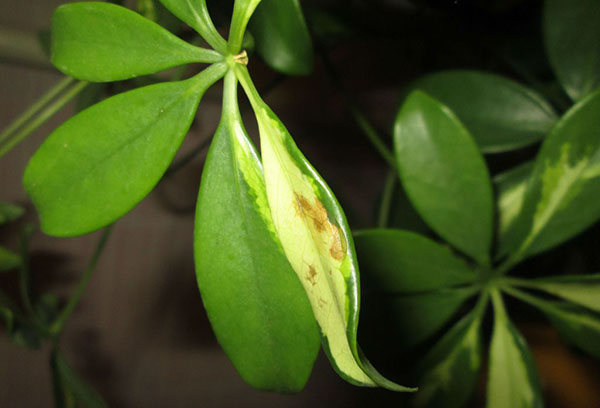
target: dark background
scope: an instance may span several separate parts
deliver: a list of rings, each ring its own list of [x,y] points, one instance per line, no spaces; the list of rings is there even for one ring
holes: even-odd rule
[[[255,391],[242,381],[218,345],[208,323],[195,282],[192,249],[193,213],[204,153],[179,172],[161,182],[154,192],[116,225],[83,300],[68,325],[61,344],[68,361],[115,407],[307,407],[404,406],[405,397],[391,392],[354,388],[338,378],[322,355],[304,392],[294,396],[282,396]],[[524,0],[486,1],[415,1],[416,6],[404,0],[326,1],[304,1],[304,5],[337,15],[346,28],[316,47],[329,55],[345,87],[384,136],[389,134],[403,86],[419,75],[446,68],[474,68],[497,72],[522,81],[531,75],[548,84],[552,76],[544,57],[540,23],[540,2]],[[343,205],[353,228],[373,227],[378,197],[388,169],[356,126],[317,55],[314,74],[308,77],[282,79],[265,98],[289,129],[302,150],[329,183]],[[0,48],[11,51],[12,57],[0,62],[0,129],[5,127],[62,76],[44,62],[42,51],[25,52],[32,40],[15,41],[15,34],[47,29],[52,11],[62,0],[1,0],[0,5]],[[600,377],[597,363],[565,347],[551,327],[516,304],[513,315],[532,347],[540,372],[548,407],[600,407]],[[47,407],[52,403],[48,348],[30,352],[19,348],[0,333],[0,407]],[[66,297],[75,283],[94,247],[98,234],[72,239],[54,239],[37,232],[32,242],[35,289],[39,292],[50,291]],[[27,221],[37,220],[20,182],[26,163],[43,139],[72,112],[68,107],[0,161],[0,200],[21,204],[28,209],[26,219],[0,230],[0,242],[16,250],[20,230]],[[577,268],[583,273],[598,272],[598,227],[552,254],[525,265],[528,273],[558,273],[565,268]],[[219,86],[206,93],[197,117],[181,153],[185,153],[213,133],[220,114]],[[361,331],[360,336],[375,364],[393,376],[403,371],[404,362],[388,343]],[[536,153],[534,147],[515,154],[489,157],[490,168],[494,173]],[[254,56],[249,67],[260,90],[278,77]],[[484,375],[472,406],[482,406],[485,389]],[[0,286],[11,289],[15,284],[13,278],[0,275]],[[245,115],[246,125],[254,137],[256,128],[251,115]],[[385,328],[385,322],[369,321],[369,327]],[[364,307],[369,310],[369,291],[365,292]]]

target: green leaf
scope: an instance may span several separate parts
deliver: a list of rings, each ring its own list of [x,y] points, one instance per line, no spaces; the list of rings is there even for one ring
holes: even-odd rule
[[[227,43],[217,31],[212,21],[206,5],[206,0],[160,0],[161,3],[172,13],[195,30],[217,51],[224,55],[228,54],[228,47]]]
[[[59,379],[61,384],[68,393],[78,402],[83,406],[87,408],[99,408],[108,407],[108,405],[96,391],[92,388],[71,369],[58,351],[53,351],[51,363],[54,371]],[[67,403],[65,406],[73,406]]]
[[[399,348],[408,348],[416,345],[426,340],[443,327],[458,311],[468,298],[476,293],[471,289],[443,289],[423,294],[396,296],[391,297],[388,301],[388,311],[392,319],[390,326],[395,327],[402,334],[395,344]]]
[[[466,126],[483,152],[492,153],[517,149],[542,139],[558,118],[552,107],[536,92],[514,81],[487,72],[462,70],[440,72],[425,76],[411,85],[410,89],[422,90],[450,108]]]
[[[327,185],[299,150],[285,127],[259,96],[244,66],[236,65],[235,70],[252,104],[259,126],[266,192],[276,231],[288,259],[306,291],[323,338],[323,346],[332,364],[344,379],[354,384],[366,386],[380,386],[399,391],[410,391],[382,377],[360,353],[356,340],[359,309],[359,280],[358,267],[351,234],[341,207]]]
[[[61,72],[76,78],[96,82],[104,82],[122,80],[153,73],[176,66],[195,62],[212,63],[222,60],[222,56],[217,52],[193,46],[180,39],[155,23],[128,9],[108,3],[92,2],[84,2],[63,5],[57,8],[52,18],[52,62]]]
[[[225,65],[214,65],[193,78],[180,82],[157,84],[117,95],[101,102],[71,118],[52,133],[32,158],[25,172],[24,185],[40,214],[42,229],[48,234],[56,236],[72,236],[88,233],[111,223],[126,213],[145,197],[158,182],[172,160],[191,124],[201,97],[207,88],[225,74]]]
[[[563,116],[549,134],[538,153],[526,192],[520,215],[506,235],[506,245],[515,258],[519,258],[544,251],[570,238],[597,221],[600,216],[600,140],[598,130],[598,117],[600,113],[600,91],[597,91],[577,104]]]
[[[16,254],[8,250],[1,246],[0,247],[0,272],[11,270],[19,266],[20,264],[20,257]]]
[[[6,224],[19,218],[24,214],[24,209],[9,203],[0,202],[0,225]]]
[[[507,244],[507,233],[510,229],[513,223],[517,220],[523,204],[525,193],[534,165],[533,161],[529,161],[506,171],[495,176],[493,180],[497,195],[497,202],[498,224],[497,232],[498,236],[498,249],[497,254],[499,258],[506,255],[508,251]]]
[[[494,308],[494,326],[490,348],[490,354],[487,402],[486,408],[534,408],[543,406],[538,375],[532,356],[525,341],[507,316],[499,292],[493,292],[492,297]]]
[[[431,407],[460,408],[465,407],[476,386],[481,364],[481,337],[480,330],[482,311],[473,311],[462,319],[451,329],[444,336],[424,358],[416,369],[422,373],[421,386],[420,392],[415,395],[415,405],[421,407]]]
[[[298,0],[262,0],[250,22],[250,29],[255,39],[257,52],[271,68],[288,75],[306,75],[312,73],[314,62],[314,56],[311,38]]]
[[[477,276],[462,259],[456,256],[448,249],[421,235],[407,231],[379,229],[360,231],[355,234],[355,240],[357,253],[364,275],[369,277],[368,282],[381,291],[389,293],[411,293],[427,291],[469,284],[476,280]]]
[[[574,100],[580,100],[600,86],[600,3],[596,0],[546,0],[544,11],[544,33],[547,53],[552,66],[561,84],[569,96]]]
[[[597,358],[600,358],[600,315],[588,311],[582,308],[572,305],[555,303],[550,307],[546,307],[542,309],[548,318],[559,332],[566,340],[584,351]]]
[[[538,298],[514,288],[509,287],[504,289],[511,295],[540,309],[552,323],[559,332],[567,341],[571,343],[597,358],[600,358],[600,314],[591,311],[576,305],[563,302],[549,301]],[[580,277],[591,282],[597,281],[597,277],[587,276]]]
[[[257,388],[282,392],[297,392],[303,388],[310,375],[313,364],[319,350],[320,339],[318,330],[310,305],[301,284],[286,258],[276,234],[267,200],[262,168],[256,152],[243,127],[237,104],[236,80],[232,73],[226,77],[223,116],[209,151],[203,173],[195,220],[195,249],[196,275],[204,304],[218,340],[241,375],[248,383]]]
[[[474,141],[467,130],[449,109],[421,91],[414,91],[407,99],[396,118],[394,134],[396,161],[402,183],[409,197],[424,220],[443,238],[484,265],[489,262],[489,253],[492,237],[493,215],[492,188],[487,168],[482,156]]]
[[[531,281],[531,286],[568,300],[572,302],[586,307],[600,313],[600,274],[592,275],[572,275],[551,277],[538,279]]]

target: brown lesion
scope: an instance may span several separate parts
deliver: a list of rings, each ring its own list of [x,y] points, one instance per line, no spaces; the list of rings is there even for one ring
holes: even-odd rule
[[[345,244],[344,246],[345,241],[338,227],[332,224],[332,242],[329,251],[331,256],[336,260],[340,261],[344,258],[345,254]]]
[[[331,243],[329,249],[329,253],[335,260],[340,261],[344,258],[346,250],[344,237],[342,235],[340,229],[329,221],[328,214],[326,209],[316,196],[313,204],[307,198],[295,192],[293,204],[297,216],[308,218],[312,221],[312,224],[317,232],[321,233],[325,232],[331,237]]]
[[[306,280],[313,286],[317,285],[316,284],[317,272],[314,266],[313,265],[309,265],[309,269],[306,275]]]
[[[320,297],[318,297],[318,304],[320,308],[324,308],[328,303],[324,298]]]
[[[305,197],[300,194],[295,193],[294,207],[298,215],[310,218],[315,228],[318,232],[325,232],[329,224],[327,212],[320,201],[315,196],[314,205]]]

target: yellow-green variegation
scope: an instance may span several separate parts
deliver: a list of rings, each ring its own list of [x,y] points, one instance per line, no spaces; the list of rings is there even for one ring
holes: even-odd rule
[[[333,365],[343,378],[354,384],[365,386],[380,386],[399,391],[407,391],[411,389],[394,384],[377,373],[360,352],[356,339],[359,307],[359,282],[358,267],[352,238],[340,205],[327,185],[298,149],[285,127],[260,97],[253,85],[245,68],[238,65],[236,72],[251,101],[259,126],[261,150],[267,196],[275,227],[286,255],[307,293],[316,319],[321,331],[323,346]]]

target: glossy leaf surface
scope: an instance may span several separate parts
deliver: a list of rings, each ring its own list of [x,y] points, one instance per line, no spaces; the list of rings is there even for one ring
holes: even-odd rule
[[[172,13],[195,30],[216,50],[225,55],[228,49],[226,41],[221,36],[216,29],[212,21],[206,4],[206,0],[160,0],[161,3]]]
[[[226,93],[221,123],[215,135],[204,167],[196,214],[195,229],[195,257],[197,278],[203,301],[218,340],[244,379],[256,388],[285,392],[296,392],[304,388],[320,346],[319,332],[304,290],[285,255],[275,231],[267,200],[262,168],[256,152],[243,127],[237,105],[235,87],[237,83],[232,75],[226,78]]]
[[[20,260],[19,256],[1,246],[0,247],[0,272],[8,271],[15,268],[20,265]]]
[[[423,374],[421,382],[423,388],[415,397],[415,405],[419,407],[430,407],[461,408],[466,406],[476,386],[481,364],[481,351],[480,316],[474,311],[462,319],[453,327],[444,336],[424,358],[417,368]]]
[[[507,316],[499,294],[494,292],[494,325],[490,349],[490,356],[487,392],[487,408],[535,408],[543,406],[540,385],[536,367],[526,342]]]
[[[399,386],[382,377],[360,353],[356,339],[359,308],[359,275],[352,237],[340,205],[327,185],[299,150],[285,127],[259,96],[244,67],[237,66],[237,73],[253,106],[259,127],[262,159],[267,196],[275,227],[287,257],[308,295],[314,315],[321,330],[324,348],[333,365],[343,378],[354,384],[368,386],[381,386],[400,391],[409,391],[406,387]]]
[[[314,58],[311,38],[298,0],[262,0],[250,22],[250,29],[255,39],[257,52],[271,68],[283,73],[291,75],[306,75],[313,71]]]
[[[410,86],[411,89],[420,89],[438,100],[453,111],[468,129],[482,151],[489,153],[511,150],[533,143],[543,138],[558,118],[553,109],[542,97],[532,90],[514,81],[492,74],[479,71],[456,70],[436,73],[423,77]]]
[[[396,161],[402,183],[409,197],[417,210],[426,222],[443,238],[481,263],[488,263],[492,235],[493,209],[491,183],[486,165],[476,144],[467,130],[449,109],[431,97],[420,91],[413,91],[400,110],[395,122],[394,135]]]
[[[91,2],[82,2],[63,5],[57,8],[52,18],[52,63],[65,74],[79,79],[96,82],[116,81],[153,73],[176,66],[196,62],[212,63],[222,60],[221,55],[214,51],[193,46],[175,36],[157,24],[126,8],[109,3]]]
[[[529,184],[525,196],[521,213],[507,234],[507,246],[520,257],[541,252],[566,240],[594,223],[600,216],[600,136],[598,121],[600,110],[600,90],[583,100],[566,113],[548,135],[537,156]]]
[[[393,320],[390,324],[403,334],[396,344],[400,348],[406,348],[414,346],[426,340],[443,327],[458,311],[468,298],[475,294],[473,290],[467,289],[445,289],[421,294],[398,296],[392,296],[387,303]]]
[[[523,204],[526,188],[533,169],[534,163],[530,161],[522,164],[497,175],[493,180],[496,188],[497,198],[498,230],[498,256],[506,255],[507,251],[507,233],[510,229],[512,224],[517,220]]]
[[[101,102],[75,116],[63,124],[50,135],[30,161],[24,175],[24,185],[40,214],[42,229],[48,234],[58,236],[71,236],[84,234],[108,225],[126,213],[147,195],[160,179],[173,158],[190,126],[201,97],[206,89],[224,74],[225,66],[214,65],[195,77],[185,81],[153,85],[117,95]]]
[[[600,3],[596,0],[545,0],[544,17],[544,33],[547,53],[552,66],[560,82],[567,93],[573,100],[580,100],[600,86]]]
[[[24,213],[24,209],[9,203],[0,202],[0,225],[2,225],[15,220],[22,216]]]
[[[391,293],[413,293],[464,285],[475,281],[477,277],[474,271],[470,269],[466,262],[456,256],[448,249],[421,235],[407,231],[382,229],[360,231],[355,234],[355,240],[358,258],[364,274],[368,276],[368,282],[380,291]]]

